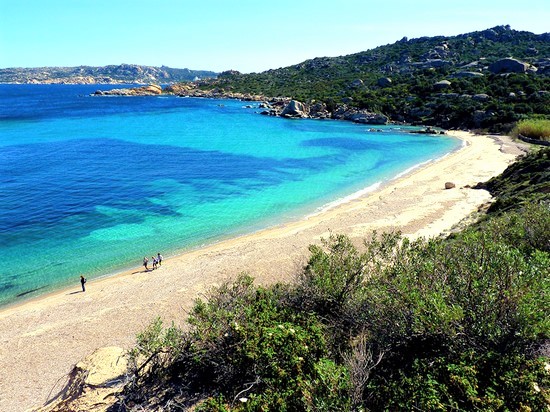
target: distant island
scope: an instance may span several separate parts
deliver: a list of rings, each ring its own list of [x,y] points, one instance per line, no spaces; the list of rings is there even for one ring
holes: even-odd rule
[[[217,73],[212,71],[172,68],[164,66],[158,67],[129,64],[122,64],[99,67],[88,66],[68,67],[9,68],[0,69],[0,83],[41,84],[141,84],[158,83],[162,84],[192,81],[216,77]]]

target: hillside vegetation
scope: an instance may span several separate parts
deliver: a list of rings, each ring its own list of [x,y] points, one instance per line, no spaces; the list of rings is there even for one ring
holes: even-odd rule
[[[138,336],[136,347],[129,353],[134,366],[130,379],[113,410],[180,410],[194,405],[200,411],[368,411],[396,410],[451,411],[544,411],[550,406],[549,336],[550,278],[550,195],[547,182],[550,148],[524,157],[486,185],[507,207],[494,207],[482,221],[446,239],[409,241],[397,233],[371,236],[359,249],[344,235],[333,235],[320,246],[311,246],[308,264],[297,274],[296,283],[257,288],[248,274],[211,291],[205,300],[198,300],[188,318],[187,330],[163,326],[160,318]],[[506,202],[507,195],[532,182],[540,182],[533,190],[522,191],[522,202]]]
[[[383,114],[393,121],[439,126],[445,128],[487,128],[495,131],[509,130],[517,120],[537,115],[548,118],[550,114],[550,33],[538,35],[532,33],[512,30],[509,26],[499,26],[487,30],[449,37],[440,36],[409,39],[404,38],[398,42],[348,56],[315,58],[293,66],[251,74],[243,74],[233,71],[221,73],[217,79],[198,83],[197,88],[225,93],[243,93],[273,97],[285,96],[309,104],[322,103],[332,116],[341,105]]]

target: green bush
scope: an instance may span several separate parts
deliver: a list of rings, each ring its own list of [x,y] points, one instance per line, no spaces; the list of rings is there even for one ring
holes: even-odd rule
[[[170,410],[194,405],[201,411],[318,411],[377,410],[534,411],[545,410],[550,402],[550,375],[544,368],[550,331],[550,320],[547,309],[550,305],[550,209],[544,200],[490,215],[480,223],[448,238],[410,241],[399,234],[374,234],[359,248],[345,235],[332,235],[318,246],[310,246],[311,257],[294,284],[257,287],[250,276],[244,275],[209,292],[204,300],[198,300],[191,312],[187,329],[183,331],[173,326],[164,328],[159,318],[139,335],[137,346],[130,353],[134,363],[134,376],[124,393],[121,406],[131,400],[146,409]],[[520,184],[516,176],[525,175],[520,168],[509,173],[508,183],[496,185],[504,194],[510,181]]]
[[[488,211],[489,215],[501,213],[504,211],[510,211],[517,210],[537,204],[550,206],[550,148],[544,148],[530,153],[511,165],[500,175],[491,179],[487,182],[479,184],[475,187],[488,190],[496,199],[491,205]]]
[[[184,352],[178,351],[178,355],[167,370],[172,382],[183,382],[189,392],[198,392],[210,395],[200,408],[208,411],[239,410],[286,410],[290,411],[313,410],[345,410],[348,402],[348,378],[346,369],[329,359],[325,341],[325,330],[317,320],[306,313],[295,312],[284,304],[288,289],[279,285],[268,289],[254,286],[251,276],[243,275],[236,280],[210,292],[206,301],[197,300],[189,319],[190,328],[185,335],[188,342]],[[154,336],[162,335],[157,322],[150,327]]]
[[[156,318],[146,329],[138,334],[136,338],[137,343],[128,353],[130,364],[137,378],[139,378],[141,371],[146,371],[149,376],[153,375],[156,376],[162,375],[164,368],[171,365],[181,352],[186,349],[186,344],[182,330],[178,328],[173,324],[165,329],[163,322],[160,318]]]
[[[546,409],[550,398],[548,373],[545,369],[545,362],[541,359],[530,360],[521,355],[504,355],[492,352],[480,353],[466,351],[453,358],[445,357],[415,358],[411,364],[394,368],[385,375],[376,375],[369,383],[367,390],[369,394],[368,401],[369,410],[483,411],[542,411]]]

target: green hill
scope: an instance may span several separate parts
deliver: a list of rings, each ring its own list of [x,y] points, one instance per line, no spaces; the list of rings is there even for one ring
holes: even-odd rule
[[[441,36],[402,40],[370,50],[346,56],[317,58],[289,67],[249,74],[232,71],[221,73],[217,79],[198,83],[198,87],[204,90],[215,90],[227,93],[246,93],[272,97],[283,96],[307,103],[315,101],[324,103],[331,114],[341,105],[383,114],[391,120],[439,126],[446,128],[487,128],[498,130],[517,120],[535,115],[550,117],[550,33],[537,35],[529,32],[512,30],[509,26],[498,26],[488,30],[448,37]]]

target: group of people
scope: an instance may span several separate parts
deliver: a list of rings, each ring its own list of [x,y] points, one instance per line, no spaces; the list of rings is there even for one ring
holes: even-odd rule
[[[153,256],[151,258],[152,266],[152,270],[156,269],[157,267],[162,265],[163,256],[159,253],[157,253],[157,257]],[[149,266],[149,259],[145,256],[143,259],[143,267],[144,265],[146,271],[149,271],[148,264]]]
[[[163,256],[158,252],[156,257],[154,256],[151,257],[152,265],[152,270],[156,269],[157,267],[162,265]],[[80,277],[80,281],[82,289],[82,293],[86,291],[85,286],[85,282],[86,284],[87,280],[82,274]],[[149,260],[146,256],[143,259],[143,267],[144,265],[146,271],[149,271]]]

